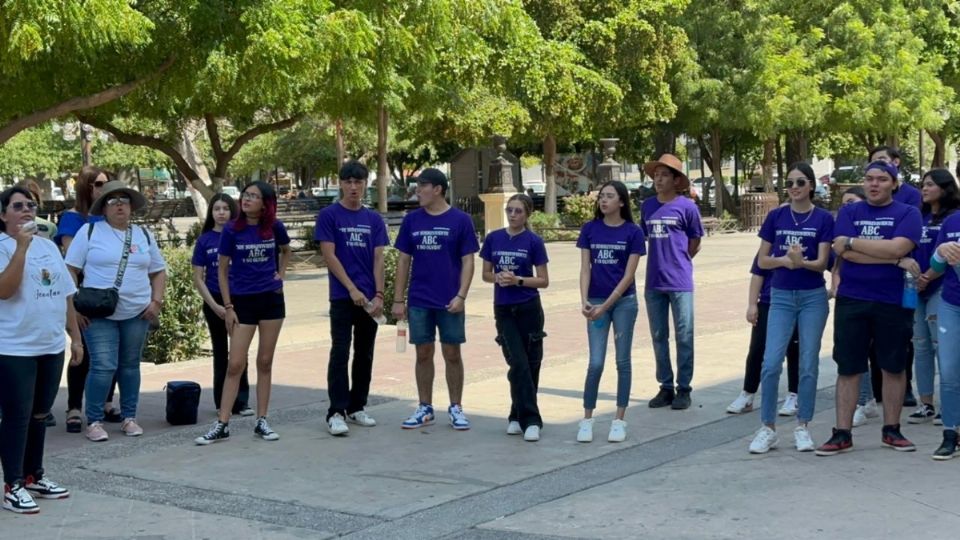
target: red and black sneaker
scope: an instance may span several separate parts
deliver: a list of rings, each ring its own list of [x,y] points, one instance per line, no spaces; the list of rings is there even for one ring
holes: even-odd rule
[[[816,449],[815,453],[819,456],[830,456],[851,451],[853,447],[851,431],[834,428],[830,439],[825,443]]]
[[[882,442],[883,446],[891,448],[897,451],[906,452],[916,451],[915,445],[901,434],[900,429],[900,424],[894,425],[885,425],[882,429]]]

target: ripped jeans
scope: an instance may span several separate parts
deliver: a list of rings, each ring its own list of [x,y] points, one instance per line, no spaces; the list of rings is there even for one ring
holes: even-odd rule
[[[938,325],[937,327],[937,314],[941,300],[941,291],[939,290],[926,299],[921,298],[915,311],[913,336],[914,352],[914,369],[918,393],[922,397],[933,397],[935,388],[934,383],[936,368]]]
[[[495,305],[494,311],[497,334],[496,342],[501,346],[505,359],[509,365],[508,378],[510,384],[511,406],[508,421],[518,421],[524,431],[530,425],[542,426],[542,421],[537,402],[537,395],[539,376],[543,355],[544,315],[539,296],[521,304]]]
[[[595,410],[598,397],[599,385],[603,371],[611,323],[613,327],[617,374],[617,390],[616,399],[617,407],[627,407],[629,401],[632,379],[631,354],[633,332],[638,313],[638,304],[636,294],[622,297],[596,321],[587,321],[589,352],[589,361],[583,399],[585,410]],[[589,298],[591,305],[601,305],[606,299],[599,298]]]

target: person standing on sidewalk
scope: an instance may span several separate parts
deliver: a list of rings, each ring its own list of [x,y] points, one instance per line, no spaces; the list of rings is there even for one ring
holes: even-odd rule
[[[540,369],[543,357],[544,315],[538,289],[549,286],[547,266],[548,258],[543,240],[529,229],[527,221],[534,208],[532,199],[523,193],[510,197],[506,209],[508,227],[489,233],[483,243],[480,256],[483,261],[482,277],[485,282],[494,283],[494,312],[499,343],[509,367],[508,378],[510,384],[511,402],[507,431],[508,435],[523,434],[526,441],[539,441],[542,420],[537,403],[537,393]]]
[[[957,338],[960,333],[960,265],[960,213],[955,213],[944,221],[938,235],[936,249],[930,261],[932,271],[937,274],[943,274],[942,297],[937,314],[937,322],[941,336],[938,353],[940,376],[941,415],[943,427],[943,440],[932,456],[933,460],[949,460],[958,455],[958,427],[960,427],[960,342]]]
[[[902,305],[905,277],[904,260],[920,242],[922,223],[919,209],[892,200],[898,180],[898,170],[893,165],[879,161],[867,165],[863,182],[867,200],[841,208],[835,225],[833,250],[842,259],[834,322],[834,356],[838,372],[836,387],[836,426],[830,439],[816,450],[817,455],[828,456],[851,450],[853,446],[851,428],[857,402],[859,379],[868,369],[868,349],[874,342],[878,364],[883,372],[883,413],[882,444],[899,451],[913,451],[916,447],[900,432],[900,416],[906,379],[904,371],[908,361],[907,346],[913,323],[913,310]]]
[[[814,415],[819,369],[820,345],[829,310],[828,297],[823,274],[829,264],[834,218],[828,211],[813,205],[816,176],[807,163],[797,163],[789,169],[785,182],[789,204],[774,209],[768,214],[760,231],[761,245],[757,254],[759,267],[773,271],[770,308],[761,378],[762,384],[761,420],[763,424],[749,446],[750,453],[765,453],[777,446],[778,438],[775,429],[777,398],[783,359],[794,329],[799,333],[800,353],[797,426],[794,430],[795,447],[801,452],[814,451],[814,444],[807,425]]]
[[[327,381],[330,405],[326,418],[329,433],[336,436],[348,435],[347,421],[365,427],[376,426],[376,421],[364,411],[369,392],[378,324],[373,318],[383,314],[384,286],[384,246],[389,244],[385,224],[380,214],[362,206],[369,173],[367,167],[358,161],[349,161],[340,168],[339,178],[342,195],[339,201],[322,210],[316,220],[315,237],[331,275],[329,282],[331,347],[327,372]],[[352,389],[349,366],[351,335],[353,339]]]
[[[64,328],[71,336],[71,364],[77,365],[83,357],[83,346],[73,307],[74,283],[56,245],[51,241],[36,235],[33,222],[37,208],[28,191],[18,186],[0,193],[0,342],[4,345],[0,358],[0,458],[4,479],[2,507],[15,513],[30,514],[40,510],[33,498],[57,499],[69,497],[69,491],[44,476],[43,459],[46,428],[45,419],[55,400],[63,370],[65,347]]]
[[[620,181],[608,181],[601,186],[594,218],[582,227],[577,244],[581,251],[580,288],[582,307],[581,313],[586,318],[589,349],[589,360],[584,389],[584,418],[579,422],[577,442],[593,442],[593,412],[596,407],[600,380],[602,376],[611,324],[613,328],[617,373],[617,410],[608,435],[608,442],[623,442],[626,437],[625,411],[629,401],[632,378],[631,353],[634,327],[638,313],[635,278],[640,256],[646,254],[643,231],[634,223],[627,188]]]
[[[641,208],[641,227],[649,242],[649,255],[646,267],[645,301],[656,362],[656,377],[660,385],[660,392],[647,404],[652,408],[670,407],[676,410],[688,409],[691,404],[691,384],[694,371],[694,306],[693,259],[699,251],[702,237],[704,233],[696,203],[681,194],[689,189],[689,180],[683,172],[681,160],[670,154],[664,154],[658,160],[647,162],[644,166],[645,173],[652,178],[657,194],[643,201]],[[677,366],[676,389],[673,369],[671,364],[668,313],[672,311],[677,352]]]
[[[435,338],[438,330],[446,371],[446,377],[450,402],[448,413],[451,425],[455,430],[468,430],[471,424],[461,408],[464,377],[461,344],[465,342],[465,304],[474,271],[474,254],[480,249],[470,215],[448,205],[445,198],[449,184],[446,175],[438,169],[428,167],[417,178],[417,191],[420,208],[404,216],[395,246],[400,252],[397,264],[392,313],[397,320],[409,319],[409,341],[416,346],[416,377],[420,403],[414,413],[401,424],[404,429],[413,429],[434,423],[433,395]]]
[[[268,424],[267,417],[271,388],[274,353],[285,316],[283,283],[290,255],[290,240],[285,227],[276,217],[277,197],[272,186],[261,180],[246,185],[241,194],[241,207],[239,216],[224,227],[218,251],[218,277],[225,310],[224,320],[231,342],[227,371],[221,398],[223,404],[235,403],[241,377],[247,365],[249,351],[254,335],[259,332],[259,342],[256,361],[257,371],[257,419],[254,434],[266,441],[276,441],[280,437]],[[226,407],[221,407],[217,420],[207,433],[195,439],[197,445],[206,445],[228,439],[230,412]]]
[[[209,331],[213,353],[213,391],[215,405],[219,416],[223,386],[228,364],[228,334],[224,319],[226,312],[219,285],[219,246],[224,226],[236,217],[238,211],[236,203],[228,194],[218,193],[210,200],[202,231],[195,244],[192,259],[194,285],[203,300],[203,314]],[[248,406],[249,394],[249,385],[247,371],[245,367],[240,379],[238,395],[231,408],[232,413],[242,416],[252,416],[255,412]]]

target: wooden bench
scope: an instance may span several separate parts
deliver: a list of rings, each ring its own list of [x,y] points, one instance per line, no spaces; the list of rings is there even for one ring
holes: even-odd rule
[[[173,221],[183,201],[180,199],[170,199],[151,202],[135,213],[133,217],[133,222],[142,225],[152,230],[159,243],[164,238],[163,233],[164,229],[172,235],[176,235],[177,231]]]

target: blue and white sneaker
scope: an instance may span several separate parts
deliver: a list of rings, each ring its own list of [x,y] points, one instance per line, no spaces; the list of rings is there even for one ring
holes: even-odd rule
[[[462,407],[458,404],[451,404],[448,410],[451,426],[456,430],[470,430],[470,422],[463,412]]]
[[[402,429],[414,429],[433,424],[435,417],[432,405],[420,403],[414,413],[402,423]]]

